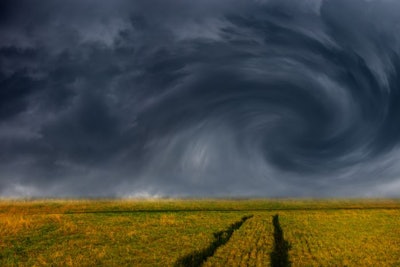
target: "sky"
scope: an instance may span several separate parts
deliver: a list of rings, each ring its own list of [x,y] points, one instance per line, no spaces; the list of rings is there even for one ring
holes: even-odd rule
[[[400,197],[400,15],[400,2],[396,0],[215,0],[190,1],[177,0],[1,0],[0,5],[0,197],[297,197]]]

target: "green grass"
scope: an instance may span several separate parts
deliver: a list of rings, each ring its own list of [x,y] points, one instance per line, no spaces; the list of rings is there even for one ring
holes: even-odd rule
[[[202,252],[213,246],[212,254],[205,253],[204,266],[271,266],[271,254],[274,250],[274,229],[271,217],[277,213],[285,240],[290,243],[289,259],[293,266],[400,266],[400,200],[266,200],[262,199],[234,200],[211,199],[197,200],[186,200],[66,200],[0,201],[0,266],[174,266],[179,260],[189,255],[203,255]],[[230,227],[248,215],[255,215],[244,222],[223,242],[216,242],[216,232],[229,232]]]

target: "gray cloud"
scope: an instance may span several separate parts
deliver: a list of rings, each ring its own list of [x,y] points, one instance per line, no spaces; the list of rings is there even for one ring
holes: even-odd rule
[[[118,1],[2,1],[0,11],[0,196],[331,196],[398,196],[400,170],[396,165],[399,158],[400,74],[399,4],[395,1],[333,0],[278,1],[234,0],[192,2],[188,1]]]

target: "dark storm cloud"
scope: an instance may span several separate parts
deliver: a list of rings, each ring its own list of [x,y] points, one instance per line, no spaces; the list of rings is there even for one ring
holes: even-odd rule
[[[400,157],[398,149],[400,138],[400,20],[398,14],[400,6],[396,1],[382,1],[306,0],[302,1],[232,0],[189,2],[185,1],[86,1],[2,1],[0,8],[0,191],[1,196],[152,196],[156,195],[343,196],[397,196],[400,188],[399,169],[396,164]]]

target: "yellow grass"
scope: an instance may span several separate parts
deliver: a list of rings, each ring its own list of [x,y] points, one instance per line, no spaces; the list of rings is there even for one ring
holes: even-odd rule
[[[213,212],[167,212],[135,212],[133,206],[129,212],[92,212],[86,213],[88,206],[97,204],[83,202],[82,207],[78,201],[72,205],[70,202],[65,202],[65,207],[57,206],[54,211],[46,205],[39,207],[29,202],[25,204],[19,203],[0,212],[0,266],[31,266],[36,265],[95,266],[99,265],[110,266],[128,265],[133,266],[172,266],[178,258],[193,251],[207,246],[213,237],[212,233],[223,230],[228,225],[240,219],[241,215],[237,213],[227,212],[220,214]],[[72,208],[83,213],[72,213],[62,214],[61,211],[68,211]],[[123,207],[137,204],[135,203],[121,203]]]
[[[273,230],[270,213],[266,212],[257,214],[246,222],[242,227],[233,234],[231,239],[226,245],[219,248],[217,250],[213,257],[209,258],[204,265],[208,267],[215,266],[270,266],[270,255],[273,244]]]
[[[289,255],[294,267],[297,266],[400,266],[400,210],[383,210],[360,210],[284,212],[280,213],[280,217],[281,225],[284,230],[286,239],[293,245]]]
[[[18,201],[4,200],[0,201],[0,266],[173,266],[179,258],[208,247],[215,241],[213,234],[227,229],[231,224],[240,220],[245,215],[255,215],[235,231],[227,243],[217,248],[214,255],[205,259],[204,266],[269,266],[274,244],[272,216],[278,213],[285,239],[292,245],[288,255],[293,266],[400,266],[400,200],[267,200],[261,199],[239,200],[176,200],[169,200],[48,200]]]

